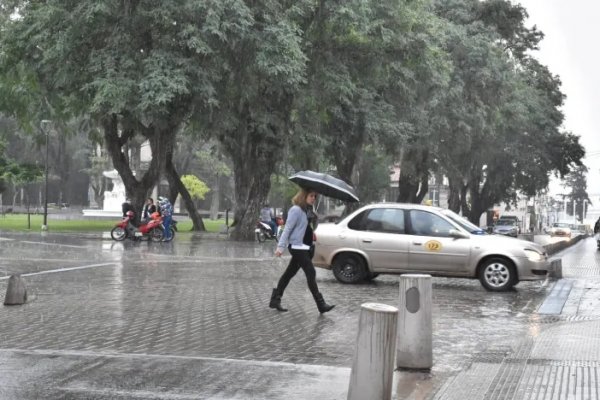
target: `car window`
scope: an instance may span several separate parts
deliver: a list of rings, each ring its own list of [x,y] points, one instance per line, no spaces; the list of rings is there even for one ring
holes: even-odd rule
[[[423,236],[450,237],[449,233],[451,229],[456,229],[454,226],[440,216],[425,211],[417,210],[410,210],[410,221],[413,234]]]
[[[352,220],[347,226],[351,229],[378,232],[393,233],[397,233],[401,234],[405,233],[404,213],[403,209],[378,208],[366,210],[364,215],[359,215]],[[360,216],[360,220],[356,219]]]
[[[367,210],[360,213],[353,218],[348,224],[348,228],[354,230],[365,230],[364,223],[365,217],[367,214],[369,210]]]
[[[448,209],[443,209],[445,210],[440,211],[447,217],[467,231],[472,234],[479,234],[477,235],[485,234],[485,231],[479,227],[475,225],[469,221]]]

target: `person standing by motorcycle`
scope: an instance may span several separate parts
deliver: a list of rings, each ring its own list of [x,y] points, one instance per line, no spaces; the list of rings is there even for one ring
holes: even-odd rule
[[[317,223],[317,214],[312,210],[318,193],[302,188],[294,197],[292,201],[294,206],[289,210],[285,229],[280,239],[275,252],[275,257],[280,257],[287,245],[292,257],[287,268],[279,280],[277,287],[273,289],[269,307],[282,311],[288,311],[281,304],[281,298],[289,282],[302,267],[307,279],[308,287],[312,294],[320,313],[328,312],[336,306],[328,305],[319,291],[316,279],[316,272],[311,260],[314,253],[313,233]]]
[[[274,215],[272,209],[270,208],[268,203],[265,203],[263,207],[260,212],[260,221],[267,224],[271,227],[271,232],[272,236],[276,236],[276,224],[274,220]]]
[[[128,222],[127,227],[128,234],[131,238],[135,238],[135,232],[137,231],[138,223],[136,219],[134,206],[133,207],[129,198],[127,198],[125,202],[122,203],[122,208],[123,218],[128,218]]]
[[[171,225],[173,210],[172,204],[167,198],[158,196],[158,201],[159,209],[163,219],[164,235],[164,240],[169,241],[171,238]]]
[[[128,197],[125,202],[122,203],[122,211],[124,219],[127,215],[127,212],[130,211],[134,212],[135,214],[135,210],[131,203],[130,199]]]
[[[150,220],[153,213],[157,211],[156,205],[154,205],[154,201],[153,198],[148,197],[145,202],[142,214],[142,221],[146,222]]]

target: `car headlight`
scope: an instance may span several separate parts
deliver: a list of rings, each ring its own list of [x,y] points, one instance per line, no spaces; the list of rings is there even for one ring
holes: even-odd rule
[[[530,261],[542,261],[543,259],[543,254],[535,250],[531,249],[524,249],[524,251],[527,257]]]

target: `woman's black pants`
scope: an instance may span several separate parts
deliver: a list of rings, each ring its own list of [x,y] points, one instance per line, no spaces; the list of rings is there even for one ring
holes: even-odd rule
[[[300,268],[302,268],[306,276],[309,289],[314,297],[319,294],[316,278],[316,272],[311,260],[312,258],[311,250],[301,250],[289,248],[292,257],[288,266],[278,282],[277,289],[277,293],[281,296],[292,278],[294,277]]]

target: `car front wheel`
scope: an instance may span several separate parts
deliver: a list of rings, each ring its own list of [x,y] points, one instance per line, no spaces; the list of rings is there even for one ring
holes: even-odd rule
[[[506,291],[511,289],[518,281],[517,275],[514,265],[509,260],[497,257],[499,258],[492,258],[485,261],[479,269],[479,279],[484,288],[490,291]]]
[[[364,280],[367,275],[367,271],[364,260],[359,255],[346,253],[338,256],[335,259],[332,266],[332,270],[334,275],[337,280],[343,283],[353,284]]]

